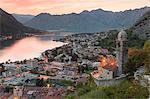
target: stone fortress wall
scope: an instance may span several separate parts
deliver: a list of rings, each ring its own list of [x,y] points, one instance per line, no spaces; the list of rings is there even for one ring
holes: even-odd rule
[[[107,79],[99,80],[94,78],[94,82],[99,86],[108,86],[118,84],[125,79],[126,79],[126,75],[121,75],[121,76],[111,79]]]

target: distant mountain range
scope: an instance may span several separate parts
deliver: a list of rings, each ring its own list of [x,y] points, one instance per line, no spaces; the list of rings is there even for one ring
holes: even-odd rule
[[[101,9],[94,10],[90,11],[84,11],[78,14],[74,13],[61,15],[52,15],[48,13],[42,13],[36,16],[30,20],[24,23],[24,25],[35,28],[43,30],[57,30],[62,31],[81,32],[87,32],[85,33],[94,32],[98,32],[107,30],[112,29],[128,28],[135,24],[136,22],[145,12],[150,11],[150,7],[145,7],[140,9],[128,10],[119,12],[105,11]]]
[[[30,20],[35,16],[33,15],[27,15],[23,14],[25,15],[21,14],[12,14],[14,18],[16,18],[20,23],[24,23]]]
[[[139,38],[144,39],[150,39],[150,10],[144,14],[130,29],[133,34],[138,36]]]
[[[6,35],[14,35],[26,33],[41,33],[44,32],[36,29],[35,29],[25,26],[21,23],[16,20],[12,15],[6,12],[0,8],[0,35],[3,35],[1,36]]]
[[[98,32],[107,30],[112,29],[126,28],[130,28],[130,29],[133,33],[134,34],[138,35],[140,38],[149,39],[150,37],[150,9],[149,7],[145,7],[143,8],[132,10],[128,10],[121,12],[117,12],[105,11],[101,9],[89,11],[84,11],[78,14],[74,13],[61,15],[53,15],[46,13],[42,13],[34,17],[33,15],[10,14],[6,12],[0,8],[0,35],[5,35],[9,34],[14,35],[24,33],[43,33],[43,31],[39,30],[38,29],[47,30],[69,31],[74,32],[83,32],[87,33],[92,32]],[[38,28],[37,29],[33,29],[36,28]],[[24,22],[24,26],[23,24]]]

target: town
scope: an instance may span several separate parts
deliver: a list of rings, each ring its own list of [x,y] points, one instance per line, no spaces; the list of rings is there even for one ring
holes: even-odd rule
[[[127,46],[125,41],[127,41],[127,35],[125,31],[120,31],[112,30],[111,34],[104,32],[96,33],[92,34],[88,33],[82,34],[76,34],[69,36],[67,36],[59,40],[66,43],[68,43],[60,47],[55,48],[51,50],[47,50],[41,54],[38,58],[13,62],[12,63],[10,59],[6,62],[0,64],[0,97],[3,99],[28,99],[33,98],[40,99],[41,96],[44,99],[60,99],[64,97],[70,93],[76,93],[77,87],[80,83],[83,87],[87,83],[88,83],[90,79],[94,79],[94,83],[98,86],[107,86],[120,83],[122,80],[126,79],[127,74],[123,74],[123,70],[125,63],[127,60]],[[118,41],[114,42],[117,47],[116,49],[112,46],[108,48],[102,48],[98,42],[101,41],[109,36],[113,35],[114,33]],[[148,79],[146,75],[145,79]],[[120,46],[116,45],[119,44]]]

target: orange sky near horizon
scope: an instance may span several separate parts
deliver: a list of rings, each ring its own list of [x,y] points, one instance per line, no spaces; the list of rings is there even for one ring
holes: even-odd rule
[[[31,14],[36,15],[40,13],[44,13],[59,14],[64,14],[73,13],[71,12],[79,13],[83,11],[84,10],[92,10],[100,8],[105,10],[114,11],[122,11],[130,9],[140,8],[146,6],[150,7],[150,0],[0,0],[0,7],[6,11],[10,13],[25,14]]]

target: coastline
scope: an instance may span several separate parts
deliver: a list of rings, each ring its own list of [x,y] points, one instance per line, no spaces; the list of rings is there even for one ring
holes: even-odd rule
[[[34,59],[34,58],[39,58],[42,55],[42,53],[44,53],[46,50],[54,50],[55,48],[46,49],[42,51],[41,53],[40,52],[38,56],[34,56],[34,57],[30,58],[27,59],[27,60]],[[63,43],[63,42],[61,42],[57,40],[49,40],[49,41],[45,41],[44,39],[43,41],[47,42],[46,44],[48,44],[48,42],[51,44],[52,42],[56,42],[56,43],[53,43],[56,44],[58,42],[59,43],[60,42],[60,43]],[[6,47],[5,49],[2,49],[0,50],[0,53],[2,55],[3,50],[5,50],[11,47]],[[25,60],[26,58],[21,60],[17,60],[19,62],[19,61],[22,61]],[[14,63],[15,61],[9,61],[10,63]],[[49,46],[53,47],[53,44]],[[31,38],[35,36],[30,36]],[[54,46],[56,46],[56,48],[58,48],[55,44]],[[1,63],[5,63],[6,61],[5,62],[1,62]],[[28,37],[26,37],[24,39],[28,38]],[[66,45],[66,43],[64,43]],[[58,46],[61,47],[61,46]],[[43,42],[44,43],[44,42]],[[60,45],[60,44],[59,44]],[[11,45],[12,46],[12,45]],[[43,45],[44,46],[44,45]],[[63,46],[63,45],[62,45]]]

